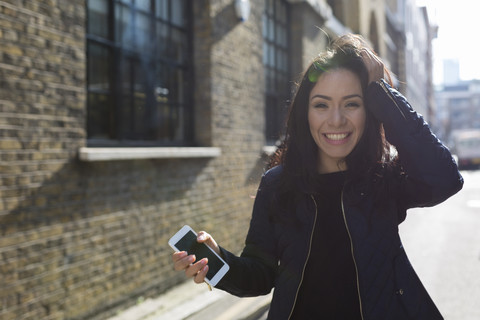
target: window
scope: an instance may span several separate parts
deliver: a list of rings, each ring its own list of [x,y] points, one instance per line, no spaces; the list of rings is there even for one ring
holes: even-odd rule
[[[193,125],[191,92],[193,92],[191,70],[191,47],[189,22],[191,18],[189,0],[87,0],[87,126],[88,144],[95,146],[139,146],[188,145],[192,140]]]
[[[289,68],[288,37],[288,29],[289,21],[287,4],[285,0],[266,0],[263,18],[263,60],[266,83],[266,94],[265,98],[266,112],[266,139],[269,144],[273,144],[284,134],[283,130],[287,107],[287,101],[290,97],[290,87],[289,83],[290,75]]]
[[[466,108],[464,107],[469,107],[470,103],[470,99],[468,98],[451,98],[450,100],[450,104],[453,106],[457,107],[461,107]]]

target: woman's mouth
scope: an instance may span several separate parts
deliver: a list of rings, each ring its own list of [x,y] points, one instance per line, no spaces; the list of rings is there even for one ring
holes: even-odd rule
[[[328,142],[335,144],[340,144],[344,142],[350,135],[350,133],[349,132],[345,132],[343,133],[325,133],[322,135],[326,138]]]
[[[351,133],[326,133],[324,134],[323,134],[327,139],[332,141],[333,142],[339,142],[346,139],[350,134]]]

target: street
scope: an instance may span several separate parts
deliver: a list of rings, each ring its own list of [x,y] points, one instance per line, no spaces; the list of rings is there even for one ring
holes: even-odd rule
[[[417,273],[446,320],[473,320],[480,319],[480,171],[461,171],[465,181],[464,188],[457,194],[443,203],[432,208],[410,209],[405,222],[399,227],[404,246],[411,262]]]

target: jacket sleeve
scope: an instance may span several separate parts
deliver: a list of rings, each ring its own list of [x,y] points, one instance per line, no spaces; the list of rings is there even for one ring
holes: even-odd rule
[[[463,179],[451,154],[447,147],[433,134],[421,115],[416,112],[399,92],[392,88],[383,79],[369,85],[366,96],[366,104],[375,117],[383,124],[387,141],[397,149],[402,172],[399,176],[399,197],[405,209],[416,207],[432,206],[442,202],[460,190],[463,186]]]
[[[269,208],[272,196],[271,179],[273,175],[270,170],[263,176],[255,199],[250,227],[247,236],[242,254],[238,257],[223,248],[220,248],[223,257],[230,267],[230,269],[222,280],[218,283],[216,287],[237,296],[244,297],[268,294],[274,286],[274,281],[277,271],[278,263],[275,257],[276,247],[273,226],[269,219]]]

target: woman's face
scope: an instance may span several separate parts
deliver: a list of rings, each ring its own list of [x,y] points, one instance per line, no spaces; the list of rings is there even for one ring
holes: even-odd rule
[[[346,69],[333,69],[322,74],[310,93],[308,111],[308,121],[311,134],[318,148],[318,169],[320,173],[324,173],[335,172],[341,170],[346,170],[346,164],[342,161],[354,148],[359,141],[364,131],[366,115],[361,84],[358,76],[354,73]]]

